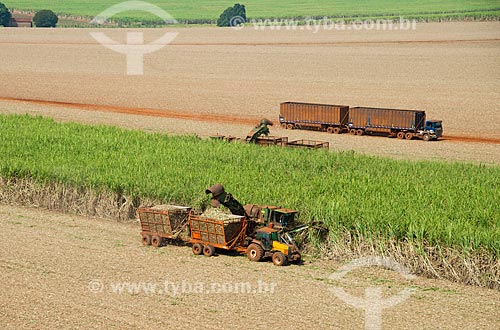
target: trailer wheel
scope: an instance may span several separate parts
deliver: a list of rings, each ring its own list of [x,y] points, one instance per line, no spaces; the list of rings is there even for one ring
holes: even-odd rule
[[[400,139],[404,139],[405,135],[405,133],[400,131],[400,132],[397,133],[397,138]]]
[[[413,138],[413,133],[408,132],[408,133],[405,134],[405,138],[408,140],[414,139]]]
[[[339,127],[335,127],[333,130],[333,133],[336,134],[340,134],[341,133],[341,129]]]
[[[151,235],[145,234],[140,235],[142,236],[142,241],[143,245],[147,246],[150,245],[151,245]]]
[[[360,129],[359,128],[356,132],[357,135],[359,136],[364,135],[364,130]]]
[[[294,128],[293,124],[287,124],[286,127],[286,129],[288,129],[292,130]]]
[[[275,252],[272,256],[272,259],[273,263],[277,266],[283,266],[287,264],[287,259],[283,253],[278,251],[279,252]]]
[[[208,257],[210,257],[214,255],[215,253],[215,248],[213,246],[209,245],[205,245],[203,248],[203,254]]]
[[[424,134],[423,139],[423,140],[427,142],[428,141],[430,141],[430,136],[428,134]]]
[[[331,134],[334,133],[334,127],[328,127],[327,130],[327,132]]]
[[[356,130],[354,129],[350,129],[349,133],[352,135],[355,135],[356,134]]]
[[[282,123],[281,126],[283,129],[286,129],[287,127],[286,123]]]
[[[193,254],[197,255],[201,255],[203,252],[203,245],[200,243],[194,243],[192,246],[192,250]]]
[[[252,243],[248,246],[247,250],[247,254],[248,258],[252,261],[256,261],[257,262],[261,260],[264,254],[264,250],[263,249],[260,245],[253,243]]]
[[[151,244],[155,247],[160,247],[162,244],[162,238],[158,236],[154,235],[156,236],[153,236],[151,240]]]

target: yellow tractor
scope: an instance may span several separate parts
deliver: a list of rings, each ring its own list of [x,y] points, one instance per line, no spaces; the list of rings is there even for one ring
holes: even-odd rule
[[[274,264],[278,266],[282,266],[286,265],[290,262],[300,262],[301,258],[301,254],[295,244],[284,243],[284,238],[281,237],[279,230],[268,227],[263,227],[256,230],[255,239],[253,239],[247,247],[246,254],[251,261],[260,261],[265,258],[271,257]]]

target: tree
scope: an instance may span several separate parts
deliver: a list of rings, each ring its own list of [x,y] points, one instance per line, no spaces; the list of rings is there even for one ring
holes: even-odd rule
[[[7,8],[3,3],[0,3],[0,25],[2,25],[5,27],[6,27],[10,26],[11,14],[9,10]]]
[[[57,25],[58,19],[57,15],[52,11],[50,10],[39,10],[41,11],[37,12],[33,18],[33,21],[36,27],[54,27]]]
[[[247,22],[246,11],[245,6],[238,3],[233,6],[234,7],[229,7],[222,13],[217,21],[217,26],[222,27],[236,26],[243,23]]]

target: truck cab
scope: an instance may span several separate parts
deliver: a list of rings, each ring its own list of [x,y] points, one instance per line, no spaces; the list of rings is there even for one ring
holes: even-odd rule
[[[436,139],[442,136],[443,130],[442,125],[442,121],[440,120],[427,120],[425,124],[425,130],[433,133],[436,135]]]

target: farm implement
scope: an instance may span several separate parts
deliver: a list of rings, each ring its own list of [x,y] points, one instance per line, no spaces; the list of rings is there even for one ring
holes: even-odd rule
[[[141,227],[141,235],[143,244],[158,247],[168,243],[183,242],[192,246],[192,250],[195,255],[204,255],[210,257],[216,253],[216,249],[230,251],[235,251],[246,255],[252,261],[260,261],[270,258],[276,266],[282,266],[292,262],[301,262],[301,254],[290,233],[302,229],[302,227],[292,229],[297,211],[273,206],[263,206],[252,204],[242,206],[231,194],[226,192],[221,184],[216,184],[206,190],[206,194],[212,194],[211,202],[213,207],[200,214],[195,213],[190,207],[166,205],[138,209],[138,214]],[[227,207],[232,214],[221,212],[218,208],[221,204]]]
[[[241,142],[252,143],[265,146],[276,146],[296,148],[315,149],[329,149],[329,142],[302,139],[298,140],[289,141],[288,137],[284,137],[270,136],[269,126],[274,125],[269,119],[262,119],[259,124],[250,131],[245,139],[232,136],[220,135],[214,135],[210,137],[213,139],[222,140],[230,142]]]

